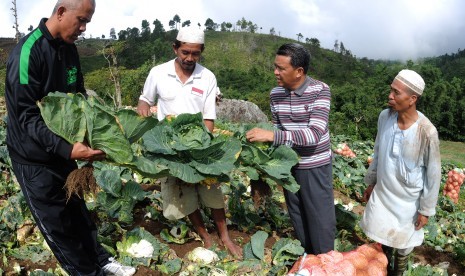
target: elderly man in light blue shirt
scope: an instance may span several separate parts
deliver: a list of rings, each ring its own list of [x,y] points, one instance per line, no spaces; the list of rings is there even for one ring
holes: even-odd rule
[[[423,92],[425,84],[421,76],[412,70],[401,70],[392,82],[389,97],[388,108],[381,112],[378,121],[378,131],[375,143],[374,158],[365,177],[365,182],[369,185],[364,194],[364,199],[368,202],[360,226],[368,237],[382,244],[384,249],[388,256],[390,275],[401,275],[405,271],[409,255],[415,247],[421,245],[424,239],[423,226],[427,224],[429,217],[435,214],[435,207],[437,203],[441,176],[441,163],[437,130],[427,117],[416,109],[416,105]]]

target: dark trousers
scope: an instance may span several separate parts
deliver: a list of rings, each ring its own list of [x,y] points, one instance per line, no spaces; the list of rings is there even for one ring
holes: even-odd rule
[[[284,192],[289,214],[297,237],[305,249],[305,252],[311,254],[319,254],[326,253],[334,249],[334,243],[336,231],[336,222],[332,178],[332,164],[310,169],[299,169],[293,170],[293,174],[301,189],[296,193],[291,193],[286,190]]]
[[[74,196],[67,202],[64,187],[66,178],[72,168],[61,168],[53,169],[42,166],[23,165],[12,161],[13,169],[25,198],[37,225],[50,248],[61,265],[70,275],[104,275],[101,267],[107,263],[110,256],[106,250],[97,242],[97,231],[95,223],[92,221],[84,200]]]

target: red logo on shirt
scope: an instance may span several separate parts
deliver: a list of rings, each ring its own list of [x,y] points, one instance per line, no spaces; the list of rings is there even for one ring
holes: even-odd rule
[[[203,90],[197,89],[199,88],[192,87],[191,94],[197,95],[198,96],[202,96],[203,94]]]

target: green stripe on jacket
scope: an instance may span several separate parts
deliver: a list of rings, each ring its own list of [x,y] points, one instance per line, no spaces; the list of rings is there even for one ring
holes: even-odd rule
[[[40,29],[36,29],[29,37],[24,44],[21,50],[20,61],[19,72],[20,80],[20,84],[29,84],[29,60],[31,50],[34,44],[42,35],[42,33]]]

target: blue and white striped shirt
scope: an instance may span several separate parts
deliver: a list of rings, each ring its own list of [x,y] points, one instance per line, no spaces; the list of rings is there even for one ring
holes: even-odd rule
[[[272,116],[272,121],[277,130],[274,131],[274,138],[273,145],[287,145],[293,148],[300,155],[300,160],[297,169],[307,169],[329,164],[331,160],[332,150],[331,152],[329,129],[328,125],[331,95],[329,86],[323,82],[307,77],[303,85],[294,91],[291,91],[282,87],[277,87],[272,90],[270,94],[270,101]]]

